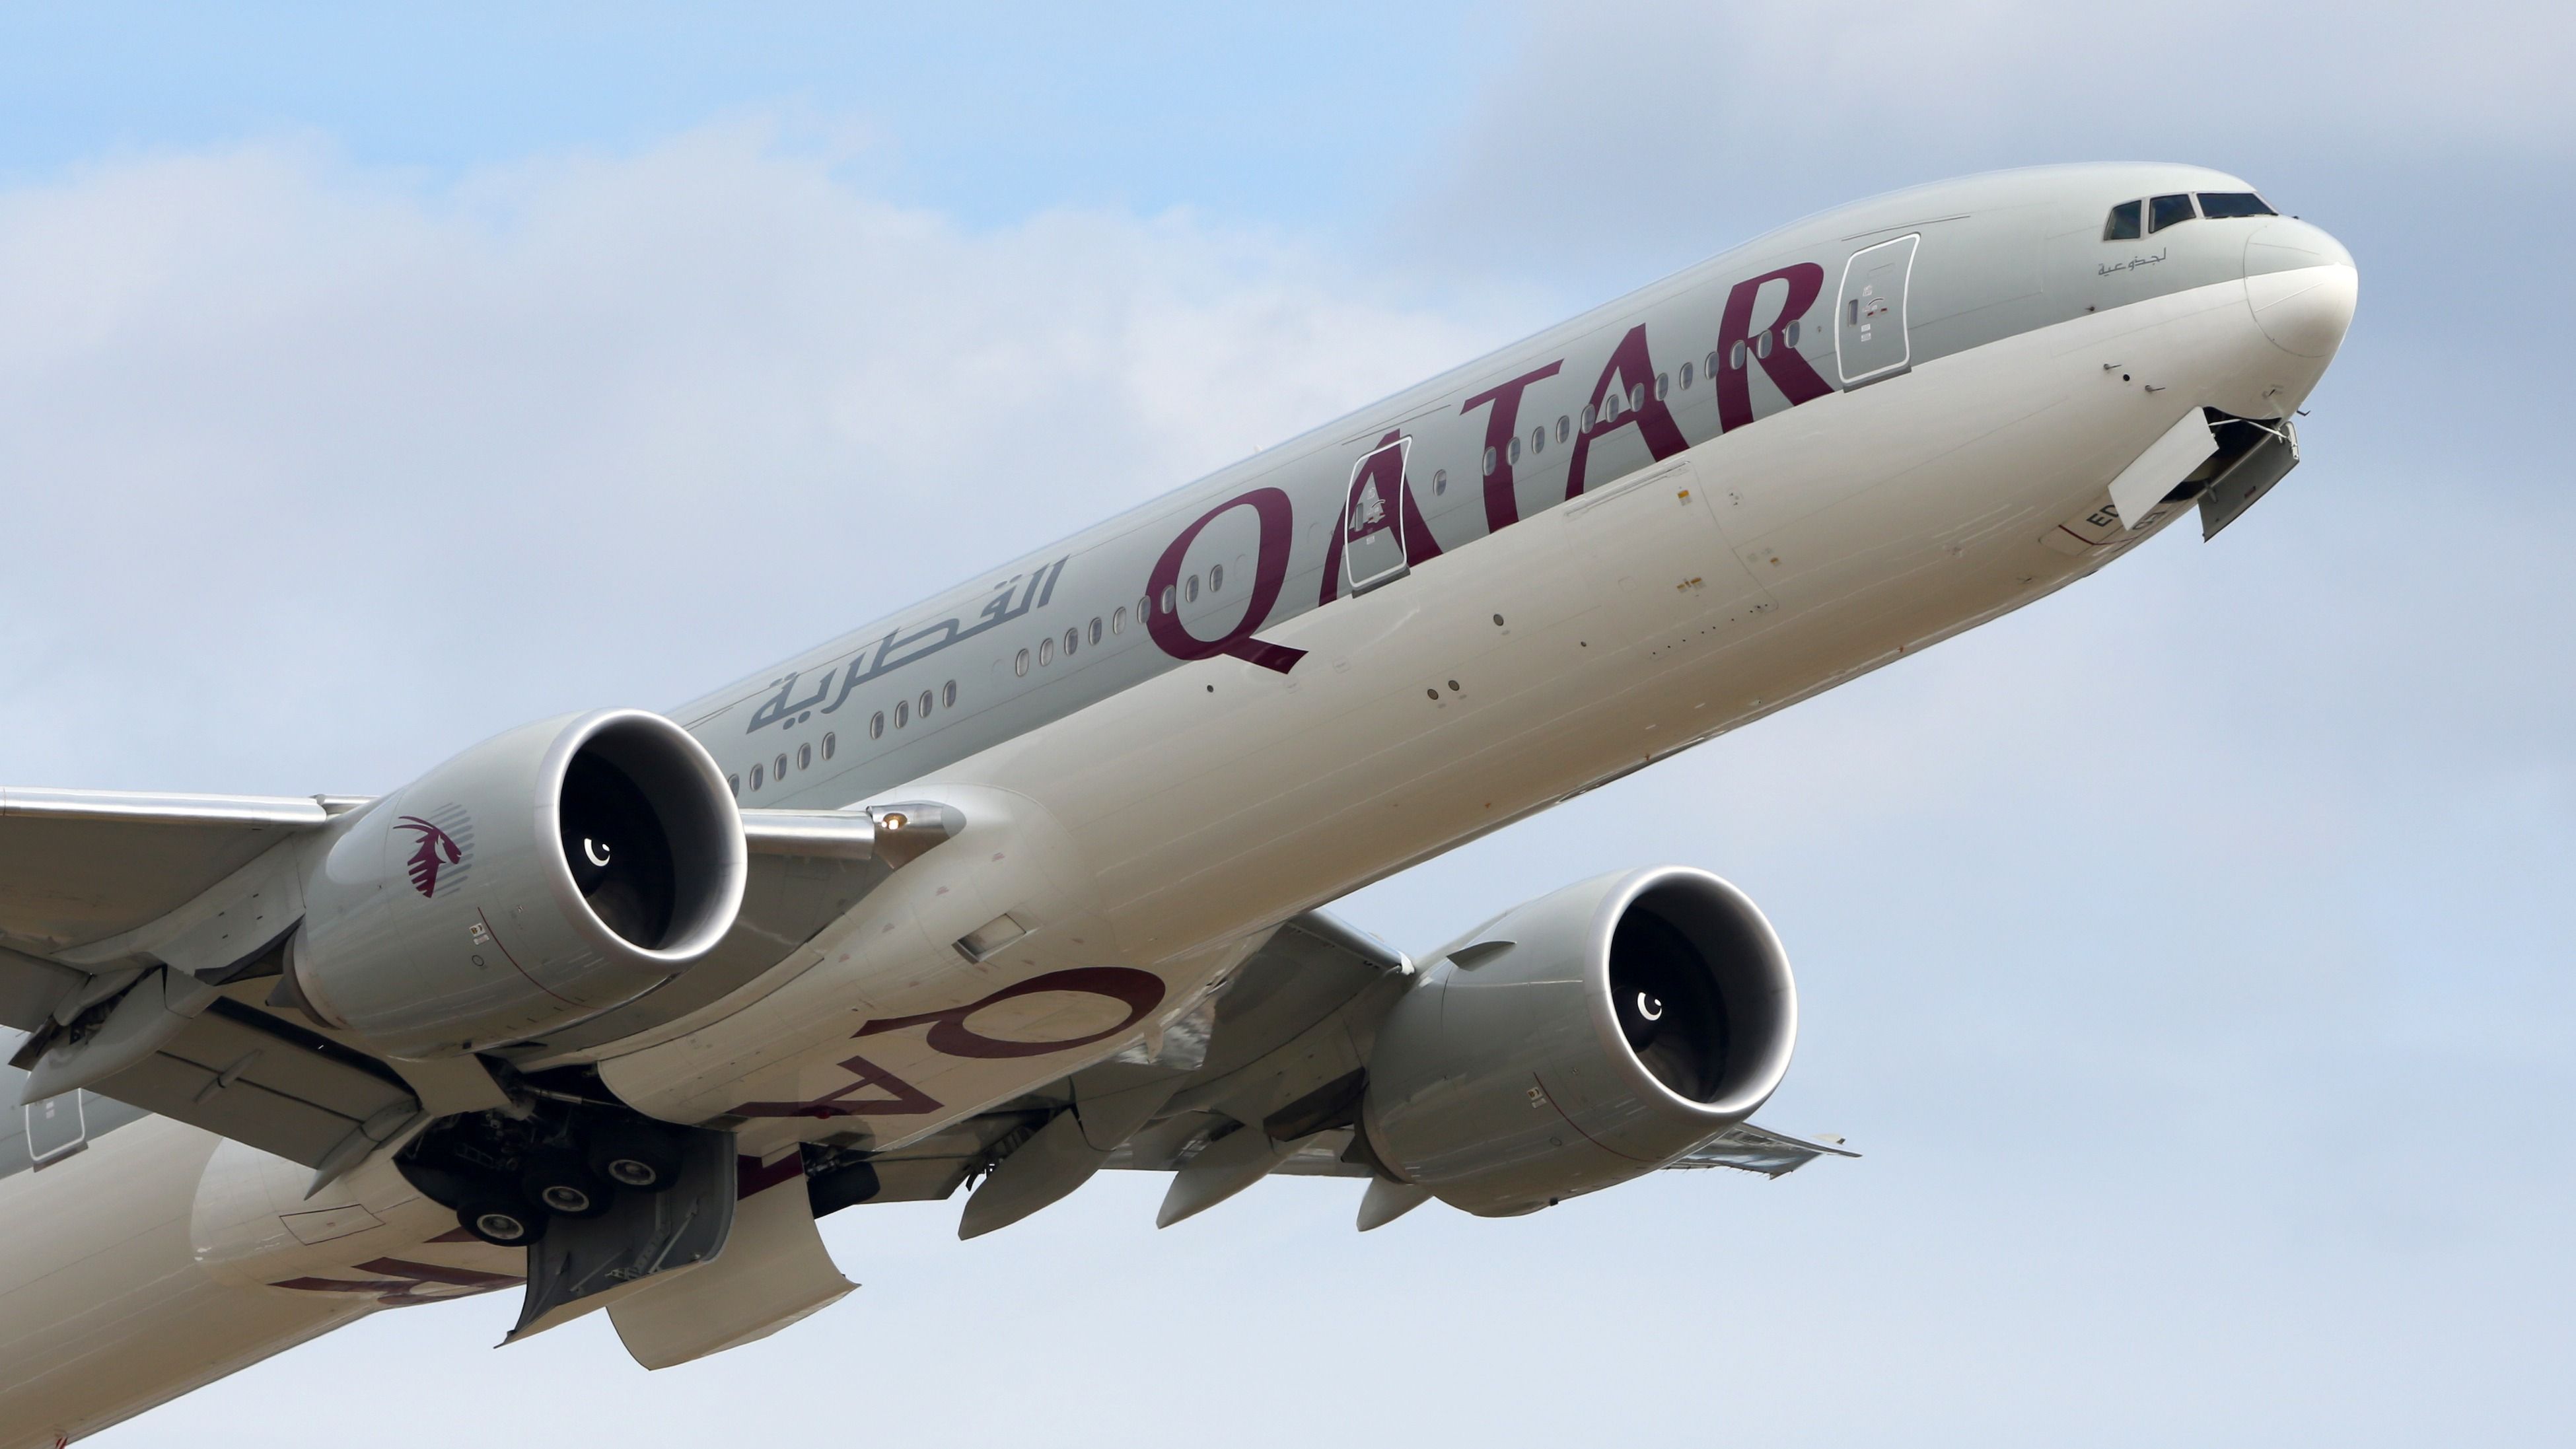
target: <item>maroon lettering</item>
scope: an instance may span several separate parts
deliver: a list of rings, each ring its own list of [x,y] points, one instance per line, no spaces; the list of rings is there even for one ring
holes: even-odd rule
[[[1459,407],[1463,414],[1490,403],[1481,458],[1489,455],[1494,461],[1493,471],[1483,475],[1483,492],[1489,531],[1497,532],[1519,521],[1510,446],[1517,435],[1517,417],[1523,391],[1531,384],[1556,375],[1563,364],[1557,361],[1468,398]]]
[[[841,1062],[839,1067],[853,1074],[854,1081],[815,1100],[794,1102],[748,1102],[733,1108],[733,1115],[748,1117],[832,1119],[838,1117],[919,1115],[941,1110],[944,1104],[889,1071],[855,1055]],[[882,1090],[885,1096],[864,1100],[853,1100],[856,1093],[871,1087]]]
[[[792,1179],[804,1177],[802,1150],[789,1150],[775,1163],[764,1165],[758,1157],[737,1153],[737,1199],[743,1199]]]
[[[357,1280],[304,1276],[274,1282],[272,1286],[290,1290],[372,1296],[383,1306],[408,1306],[485,1292],[522,1283],[518,1277],[381,1256],[352,1266],[358,1271],[384,1276]],[[436,1289],[459,1290],[443,1293]]]
[[[1146,620],[1152,639],[1168,654],[1187,661],[1224,654],[1282,673],[1288,673],[1306,652],[1253,638],[1275,605],[1286,579],[1294,537],[1293,506],[1286,492],[1274,487],[1258,488],[1220,504],[1198,518],[1167,547],[1150,573],[1146,596],[1152,604]],[[1252,508],[1259,523],[1259,541],[1249,598],[1241,621],[1224,636],[1209,641],[1190,634],[1176,610],[1165,612],[1159,605],[1166,589],[1176,586],[1190,545],[1212,521],[1238,506]]]
[[[1328,543],[1318,601],[1319,605],[1331,603],[1341,590],[1345,546],[1370,534],[1402,525],[1400,538],[1408,568],[1443,552],[1431,533],[1405,476],[1408,450],[1400,431],[1390,431],[1354,470],[1341,521]],[[1373,488],[1383,508],[1376,520],[1362,518],[1359,501]],[[1399,499],[1400,512],[1383,512],[1384,500]]]
[[[1728,431],[1755,421],[1748,366],[1756,361],[1792,407],[1828,394],[1832,389],[1799,352],[1786,345],[1786,335],[1775,336],[1767,349],[1757,346],[1760,338],[1792,319],[1802,318],[1822,291],[1824,268],[1812,262],[1795,264],[1740,283],[1731,290],[1722,315],[1716,380],[1721,431]],[[1777,280],[1786,284],[1783,305],[1760,329],[1753,326],[1752,313],[1762,287]]]
[[[1005,1059],[1040,1055],[1104,1040],[1131,1028],[1164,999],[1164,981],[1150,972],[1128,967],[1086,967],[1049,972],[1003,988],[969,1004],[921,1014],[868,1022],[852,1035],[856,1038],[927,1024],[926,1044],[946,1055],[968,1058]],[[1109,1027],[1068,1040],[1021,1041],[983,1036],[966,1025],[967,1017],[1008,1000],[1048,993],[1089,994],[1119,1002],[1127,1011],[1123,1019]]]
[[[1587,400],[1595,418],[1593,425],[1578,433],[1569,465],[1566,498],[1575,498],[1584,492],[1589,452],[1593,441],[1620,427],[1635,426],[1655,462],[1677,455],[1689,447],[1663,398],[1656,396],[1655,373],[1643,323],[1632,327],[1613,350]],[[1615,407],[1601,406],[1615,390],[1622,401]]]

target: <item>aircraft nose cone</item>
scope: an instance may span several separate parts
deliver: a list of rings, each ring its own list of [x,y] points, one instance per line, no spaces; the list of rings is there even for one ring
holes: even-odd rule
[[[2349,327],[2357,301],[2357,271],[2349,252],[2327,232],[2304,222],[2285,218],[2265,225],[2248,240],[2245,263],[2247,301],[2259,328],[2282,351],[2304,358],[2328,358],[2337,351]]]

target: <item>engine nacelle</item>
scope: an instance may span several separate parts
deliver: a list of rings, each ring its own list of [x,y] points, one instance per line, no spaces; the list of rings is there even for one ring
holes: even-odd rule
[[[731,928],[746,886],[746,850],[739,812],[716,764],[701,744],[665,717],[617,709],[524,725],[481,743],[344,821],[304,880],[305,917],[288,953],[292,986],[312,1013],[397,1056],[430,1057],[525,1039],[617,1007],[703,958]]]
[[[1740,890],[1704,870],[1658,867],[1605,876],[1564,888],[1505,914],[1445,949],[1383,1022],[1370,1055],[1362,1122],[1371,1149],[1386,1169],[1460,1209],[1486,1216],[1514,1215],[1641,1176],[1751,1115],[1785,1075],[1795,1038],[1795,991],[1786,957],[1767,920]]]

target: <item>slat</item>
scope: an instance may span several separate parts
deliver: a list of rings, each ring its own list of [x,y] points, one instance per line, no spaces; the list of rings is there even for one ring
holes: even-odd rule
[[[349,797],[299,796],[285,797],[80,790],[31,787],[0,787],[0,818],[12,817],[88,821],[144,821],[183,825],[262,825],[308,828],[318,826],[355,804]]]

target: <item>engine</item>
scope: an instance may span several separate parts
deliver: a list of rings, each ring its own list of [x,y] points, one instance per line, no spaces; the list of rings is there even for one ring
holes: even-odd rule
[[[617,709],[524,725],[479,744],[341,822],[304,875],[305,920],[289,946],[288,991],[312,1014],[397,1056],[436,1056],[529,1038],[621,1005],[680,972],[712,950],[732,925],[746,886],[746,853],[740,818],[719,770],[702,745],[666,718],[643,711]]]
[[[1470,1213],[1513,1216],[1641,1176],[1751,1115],[1785,1075],[1795,1036],[1795,992],[1786,956],[1766,919],[1742,892],[1705,871],[1660,866],[1583,881],[1515,909],[1444,949],[1383,1022],[1371,1051],[1361,1119],[1368,1146],[1386,1172]]]

